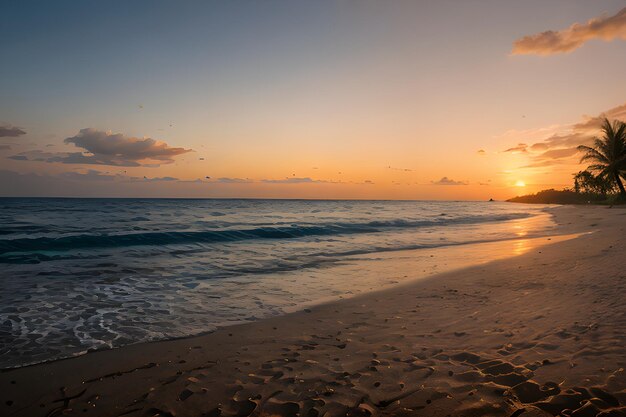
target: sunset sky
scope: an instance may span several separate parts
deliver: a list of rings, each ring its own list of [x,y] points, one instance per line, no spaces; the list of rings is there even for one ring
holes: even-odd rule
[[[547,188],[571,186],[572,174],[584,168],[574,148],[596,134],[600,114],[626,121],[626,4],[625,0],[431,1],[253,1],[226,2],[122,1],[3,2],[0,8],[0,196],[207,197],[427,199],[503,199]]]

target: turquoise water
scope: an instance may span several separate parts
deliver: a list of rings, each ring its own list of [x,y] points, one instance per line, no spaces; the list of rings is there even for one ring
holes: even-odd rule
[[[133,343],[192,335],[212,330],[217,326],[251,320],[282,313],[289,299],[316,301],[292,282],[309,279],[303,272],[328,270],[353,255],[519,238],[519,229],[512,226],[518,220],[541,216],[543,207],[504,203],[403,201],[210,200],[168,199],[6,199],[0,199],[0,369],[75,355],[91,349],[115,347]],[[259,302],[259,291],[270,291],[261,285],[268,276],[289,279],[289,289],[273,288],[271,297]],[[550,223],[539,222],[534,230],[524,232],[529,237],[541,234]],[[354,287],[360,282],[355,275]]]

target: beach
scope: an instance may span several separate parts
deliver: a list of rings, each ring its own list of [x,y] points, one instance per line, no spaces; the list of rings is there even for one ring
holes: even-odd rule
[[[407,281],[345,299],[313,305],[288,314],[221,328],[208,334],[174,340],[136,344],[51,362],[0,372],[0,416],[28,416],[89,415],[98,416],[242,416],[255,415],[322,416],[412,415],[425,416],[626,416],[626,307],[623,300],[626,293],[626,211],[622,208],[565,206],[549,209],[566,240],[554,236],[529,239],[523,252],[494,257],[493,261],[424,277],[422,271],[408,271]]]
[[[0,2],[0,49],[5,60],[0,78],[0,407],[0,417],[362,417],[385,416],[464,417],[626,417],[626,3],[622,0],[492,1],[184,1]]]

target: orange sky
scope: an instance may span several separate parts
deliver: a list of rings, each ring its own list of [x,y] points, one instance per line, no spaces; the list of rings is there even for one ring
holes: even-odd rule
[[[61,196],[418,199],[503,199],[544,189],[571,186],[573,173],[583,169],[574,148],[598,133],[599,116],[626,120],[626,12],[621,1],[576,2],[555,0],[550,2],[476,2],[471,5],[456,2],[319,5],[289,5],[270,1],[263,9],[256,5],[198,5],[177,9],[162,3],[148,16],[139,7],[126,10],[113,31],[106,30],[111,16],[121,15],[114,4],[102,9],[30,10],[24,5],[2,6],[10,24],[0,31],[2,49],[18,63],[1,68],[0,135],[0,195]],[[25,33],[16,23],[30,20],[35,30]],[[59,17],[72,17],[66,26],[53,24]],[[154,34],[150,28],[164,24],[162,32]]]

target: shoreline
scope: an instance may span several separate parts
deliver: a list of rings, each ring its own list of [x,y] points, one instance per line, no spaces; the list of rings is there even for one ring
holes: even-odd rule
[[[57,358],[10,367],[0,368],[0,374],[29,367],[50,364],[55,362],[75,359],[89,354],[127,348],[133,346],[176,341],[196,338],[209,335],[217,331],[254,323],[272,318],[279,318],[302,312],[306,309],[327,306],[357,297],[365,297],[377,293],[413,285],[420,280],[431,279],[436,279],[438,275],[460,271],[467,268],[475,267],[499,260],[520,256],[527,251],[573,239],[583,235],[582,233],[573,233],[564,235],[557,234],[540,237],[503,239],[503,240],[454,244],[433,248],[394,250],[365,254],[378,259],[359,259],[350,268],[358,268],[368,261],[389,263],[400,258],[410,257],[420,250],[422,258],[429,257],[433,253],[439,253],[443,252],[449,255],[472,248],[479,252],[483,252],[493,249],[513,248],[521,253],[512,254],[499,258],[472,260],[470,264],[466,264],[462,261],[456,260],[455,264],[447,269],[427,272],[420,276],[414,277],[402,282],[387,278],[389,283],[378,289],[372,289],[352,295],[329,296],[328,298],[309,301],[292,308],[286,307],[280,315],[264,317],[249,321],[218,325],[216,329],[205,331],[190,335],[145,341],[114,347],[89,349],[71,356]],[[379,255],[386,255],[391,252],[389,259],[381,260]],[[320,271],[321,274],[327,274],[332,271],[332,266],[328,269]],[[424,265],[420,262],[427,270],[434,265]]]
[[[437,274],[346,299],[320,304],[305,310],[245,324],[230,326],[200,336],[132,345],[0,372],[0,386],[4,387],[0,407],[1,415],[131,415],[246,415],[260,411],[285,415],[345,414],[364,415],[509,415],[524,408],[517,416],[541,416],[559,409],[618,410],[626,400],[625,309],[622,302],[625,292],[623,251],[626,211],[601,207],[561,207],[553,209],[561,232],[578,233],[597,231],[571,240],[550,244],[522,255]]]
[[[340,260],[327,261],[324,266],[272,273],[266,273],[261,279],[265,282],[264,286],[269,289],[282,286],[294,288],[289,282],[317,281],[312,287],[317,293],[309,294],[309,298],[292,305],[287,302],[278,308],[279,312],[272,314],[260,311],[251,318],[215,323],[213,328],[186,335],[160,337],[150,340],[143,340],[119,346],[87,347],[82,351],[47,359],[0,367],[1,372],[76,358],[87,354],[123,348],[134,345],[186,339],[210,334],[220,329],[291,314],[301,310],[360,296],[403,285],[410,285],[416,281],[440,274],[492,262],[496,260],[520,255],[534,248],[577,237],[577,233],[560,234],[547,207],[538,214],[494,223],[498,227],[508,223],[507,228],[519,230],[519,236],[459,242],[448,242],[431,246],[416,245],[412,248],[381,248],[375,252],[365,251],[343,256]],[[359,284],[353,287],[342,287],[336,282],[342,279],[349,280],[359,275]],[[239,281],[239,277],[221,279],[224,283]],[[248,280],[245,276],[241,280],[242,284]]]

